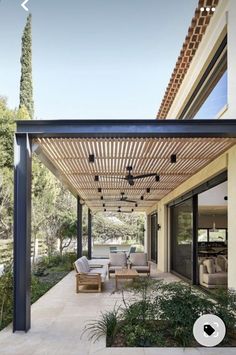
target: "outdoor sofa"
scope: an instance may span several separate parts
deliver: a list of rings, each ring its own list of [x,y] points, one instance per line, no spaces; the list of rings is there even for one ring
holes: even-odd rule
[[[218,258],[208,258],[202,261],[202,262],[199,267],[199,280],[201,285],[208,288],[212,288],[225,287],[227,286],[227,259],[221,256],[216,257]]]
[[[101,292],[102,287],[102,283],[105,281],[107,274],[107,269],[105,266],[97,267],[93,267],[92,264],[89,264],[88,259],[84,256],[75,261],[74,263],[74,267],[76,272],[76,293],[83,292]],[[96,286],[96,289],[90,289],[86,288],[80,289],[80,286],[89,286],[92,285]]]

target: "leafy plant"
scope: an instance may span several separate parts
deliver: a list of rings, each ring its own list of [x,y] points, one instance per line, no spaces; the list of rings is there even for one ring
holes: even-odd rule
[[[165,342],[164,336],[159,332],[157,328],[155,323],[151,322],[147,322],[143,323],[142,322],[138,322],[135,324],[125,324],[122,328],[122,333],[124,334],[125,338],[126,345],[132,347],[146,347],[155,346],[157,343],[159,347],[164,346]]]
[[[176,283],[163,284],[160,289],[161,293],[155,297],[156,308],[159,312],[159,319],[166,323],[171,332],[172,335],[180,346],[190,346],[193,341],[193,334],[192,332],[193,326],[198,317],[204,314],[213,313],[214,304],[201,293],[191,286],[181,282],[174,282]]]
[[[8,324],[12,320],[13,292],[13,278],[12,267],[12,263],[8,263],[4,268],[3,272],[0,278],[0,329],[1,329]]]
[[[90,340],[94,342],[100,339],[101,337],[106,336],[107,342],[107,346],[111,346],[113,342],[116,333],[118,329],[119,319],[119,308],[115,307],[113,310],[105,313],[102,313],[101,316],[98,320],[90,321],[85,327],[83,333],[88,333],[89,339]]]
[[[229,340],[229,336],[236,336],[236,292],[233,290],[222,289],[218,289],[215,293],[215,298],[216,302],[214,305],[214,314],[220,317],[224,322],[227,328],[226,338],[225,336],[224,342],[227,342]]]

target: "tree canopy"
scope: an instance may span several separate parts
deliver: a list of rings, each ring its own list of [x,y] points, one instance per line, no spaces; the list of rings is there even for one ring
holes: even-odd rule
[[[27,17],[27,21],[23,33],[22,40],[22,44],[21,67],[20,93],[20,103],[19,107],[20,111],[19,114],[19,118],[23,118],[25,119],[29,118],[33,119],[34,115],[33,87],[32,78],[32,33],[31,24],[32,18],[31,14]],[[25,115],[25,117],[22,116]]]

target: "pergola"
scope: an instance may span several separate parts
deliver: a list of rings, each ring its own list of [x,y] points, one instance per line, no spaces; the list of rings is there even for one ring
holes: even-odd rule
[[[77,250],[78,257],[82,255],[82,202],[89,207],[88,228],[88,253],[91,258],[91,211],[129,211],[147,211],[166,195],[217,157],[236,144],[236,120],[206,120],[202,121],[186,120],[79,120],[52,120],[48,121],[38,120],[36,121],[18,121],[15,139],[14,242],[14,314],[13,331],[19,330],[28,331],[30,327],[31,228],[31,156],[34,151],[39,158],[63,183],[76,197],[78,201],[77,209],[78,217]],[[132,166],[132,175],[155,174],[151,177],[136,180],[132,187],[123,177],[127,174],[126,166]],[[130,202],[122,200],[121,193],[125,195]]]

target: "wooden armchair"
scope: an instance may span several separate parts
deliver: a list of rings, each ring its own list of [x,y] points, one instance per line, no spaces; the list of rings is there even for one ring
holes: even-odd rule
[[[139,273],[146,273],[149,277],[150,275],[150,269],[151,263],[148,261],[146,253],[132,253],[131,252],[130,257],[131,268],[136,270]]]
[[[108,270],[108,278],[110,278],[110,274],[113,273],[115,273],[115,271],[120,269],[128,267],[127,266],[127,258],[126,253],[122,252],[119,252],[115,253],[110,253],[109,257]]]

